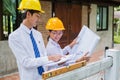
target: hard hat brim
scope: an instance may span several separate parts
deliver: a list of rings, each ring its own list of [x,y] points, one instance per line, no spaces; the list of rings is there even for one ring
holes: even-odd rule
[[[41,10],[40,13],[45,13],[45,11]]]
[[[22,12],[22,11],[27,10],[32,10],[30,9],[23,9],[17,8],[18,10]],[[40,14],[41,13],[45,13],[45,11],[43,10],[38,10]]]

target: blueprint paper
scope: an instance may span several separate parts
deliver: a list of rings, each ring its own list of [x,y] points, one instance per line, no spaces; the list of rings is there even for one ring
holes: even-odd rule
[[[65,62],[69,60],[74,56],[72,55],[65,55],[67,56],[63,56],[60,60],[61,61],[53,62],[55,61],[51,61],[47,64],[44,66],[51,66],[59,64]]]
[[[71,54],[79,54],[80,52],[81,56],[85,53],[89,52],[88,56],[90,56],[93,52],[95,49],[95,48],[97,45],[100,39],[100,37],[86,26],[84,25],[81,30],[79,34],[78,35],[77,40],[78,44],[75,44],[72,49],[70,53]]]

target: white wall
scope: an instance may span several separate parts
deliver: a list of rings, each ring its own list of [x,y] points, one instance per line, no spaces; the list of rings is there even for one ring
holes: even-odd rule
[[[109,46],[111,49],[112,45],[112,21],[113,11],[113,7],[111,6],[109,6],[109,13],[108,18],[109,16],[108,20],[109,18],[108,22],[109,20],[108,25],[108,30],[106,31],[96,31],[96,16],[94,15],[97,15],[97,5],[95,4],[91,4],[91,10],[90,17],[90,21],[89,19],[90,23],[89,22],[90,26],[90,30],[91,29],[98,34],[101,38],[101,39],[97,47],[97,50],[104,50],[105,46]]]
[[[0,77],[4,75],[5,74],[6,74],[17,71],[17,67],[15,58],[13,54],[8,45],[8,41],[0,41]]]

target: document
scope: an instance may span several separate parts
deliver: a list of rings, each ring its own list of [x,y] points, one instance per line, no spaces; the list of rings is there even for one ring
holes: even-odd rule
[[[51,66],[59,64],[67,61],[71,59],[72,57],[72,55],[67,55],[63,57],[58,61],[56,62],[51,61],[47,64],[44,66]]]
[[[79,33],[77,37],[77,40],[78,44],[75,44],[72,49],[70,54],[78,54],[82,56],[83,55],[88,52],[88,56],[90,56],[92,54],[96,47],[100,39],[100,38],[96,33],[91,30],[86,26],[84,25]]]

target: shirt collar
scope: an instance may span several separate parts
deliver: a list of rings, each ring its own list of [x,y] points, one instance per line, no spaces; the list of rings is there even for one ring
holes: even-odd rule
[[[30,29],[22,23],[21,22],[20,28],[24,30],[26,33],[30,34],[31,31],[33,31],[33,28]]]
[[[50,38],[49,37],[49,41],[54,45],[58,47],[60,47],[60,45],[52,39]]]

